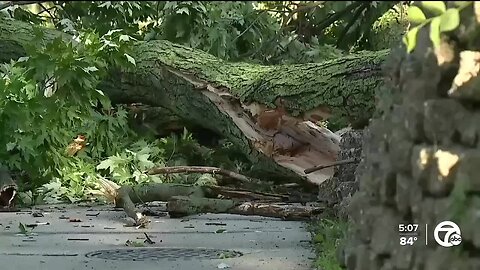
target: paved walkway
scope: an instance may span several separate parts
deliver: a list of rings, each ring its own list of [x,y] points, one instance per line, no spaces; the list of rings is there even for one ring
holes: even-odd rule
[[[151,217],[152,222],[146,230],[123,226],[129,222],[124,213],[109,207],[44,206],[36,209],[44,216],[34,217],[32,210],[13,213],[0,213],[0,261],[3,265],[0,269],[29,270],[41,269],[50,270],[110,269],[127,270],[173,269],[186,270],[220,269],[257,270],[310,270],[313,254],[309,244],[310,236],[306,229],[306,225],[300,222],[292,222],[260,217],[229,215],[204,215],[192,216],[187,219],[171,219],[167,217]],[[38,224],[33,230],[27,229],[31,234],[20,234],[19,222],[25,225]],[[145,233],[154,243],[145,243],[146,238]]]

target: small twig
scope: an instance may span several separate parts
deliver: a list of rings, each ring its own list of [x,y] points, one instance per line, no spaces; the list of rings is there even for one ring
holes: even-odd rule
[[[87,238],[69,238],[66,240],[71,241],[89,241],[89,239]]]
[[[352,163],[356,163],[359,162],[359,159],[353,158],[354,159],[350,159],[338,161],[327,165],[321,165],[312,167],[304,170],[304,173],[307,174],[323,169],[339,165],[343,165]]]
[[[362,2],[355,2],[351,4],[344,9],[338,12],[336,12],[331,15],[324,20],[319,23],[317,29],[322,30],[326,28],[345,15],[349,13],[355,9],[363,4]]]
[[[39,15],[45,12],[49,12],[49,11],[54,9],[58,7],[56,6],[54,6],[47,8],[42,4],[38,4],[42,7],[42,6],[45,7],[41,9],[43,10],[38,13],[35,15]]]
[[[289,201],[289,196],[279,194],[275,194],[262,192],[256,192],[258,191],[253,192],[248,190],[232,189],[225,187],[214,186],[210,186],[207,188],[217,195],[221,195],[227,197],[231,199],[235,198],[239,198],[243,199],[247,198],[250,200],[276,201]]]
[[[147,174],[151,175],[160,174],[183,173],[203,173],[218,174],[226,176],[244,182],[260,182],[260,180],[248,177],[234,172],[219,168],[215,167],[191,166],[174,166],[170,167],[158,167],[150,169]]]
[[[155,242],[151,240],[151,239],[148,234],[144,232],[144,234],[146,238],[147,239],[143,242],[150,244],[155,244]]]
[[[55,8],[55,6],[50,8],[46,8],[42,3],[38,3],[38,5],[44,10],[36,15],[43,13],[41,12],[47,12],[47,13],[51,18],[54,22],[56,19],[56,17],[49,11],[54,8]]]
[[[269,9],[261,9],[264,11],[268,12],[281,13],[285,13],[289,11],[284,10]]]
[[[243,36],[246,32],[252,28],[256,22],[260,19],[262,14],[265,12],[266,12],[266,10],[262,10],[258,15],[257,13],[257,18],[255,18],[255,20],[241,33],[236,37],[234,39],[232,42],[232,44],[234,44],[236,40]]]

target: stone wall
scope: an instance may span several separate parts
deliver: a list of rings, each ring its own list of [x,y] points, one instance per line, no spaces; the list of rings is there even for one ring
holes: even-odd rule
[[[327,180],[320,185],[318,199],[327,203],[329,209],[333,209],[333,215],[343,219],[348,219],[347,207],[351,197],[358,189],[358,182],[356,181],[355,172],[359,162],[345,164],[336,166],[335,165],[333,177]],[[341,135],[340,148],[337,161],[357,159],[360,160],[362,151],[363,130],[350,130],[345,132]]]
[[[379,94],[378,115],[370,124],[368,133],[365,137],[363,153],[365,157],[358,167],[357,177],[360,187],[351,200],[349,208],[352,223],[342,262],[351,270],[402,269],[409,270],[480,269],[480,110],[479,87],[461,92],[456,97],[447,94],[459,69],[460,52],[467,50],[480,50],[477,31],[467,27],[461,27],[457,36],[449,42],[445,40],[436,55],[429,39],[429,27],[420,30],[417,40],[417,46],[413,54],[406,54],[405,47],[393,52],[385,70],[387,75],[385,88]],[[462,243],[458,246],[447,248],[438,245],[433,238],[434,227],[443,220],[453,220],[461,229]],[[400,224],[419,224],[418,235],[414,245],[400,246],[399,228]],[[447,61],[442,66],[437,63]],[[428,235],[425,227],[428,223]]]

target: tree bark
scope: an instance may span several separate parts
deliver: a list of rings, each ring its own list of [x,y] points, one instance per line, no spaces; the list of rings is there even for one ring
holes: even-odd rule
[[[296,65],[266,66],[254,64],[225,62],[205,52],[158,40],[147,42],[138,42],[135,46],[134,53],[137,69],[127,72],[112,68],[107,79],[102,83],[101,88],[115,103],[139,103],[158,108],[184,123],[191,124],[213,131],[237,145],[254,165],[246,175],[273,180],[277,182],[288,181],[320,183],[331,176],[333,172],[331,168],[305,175],[304,170],[313,166],[332,163],[336,159],[340,137],[328,129],[317,125],[318,121],[328,121],[332,130],[351,124],[355,126],[369,119],[374,109],[374,93],[382,83],[380,66],[388,52],[384,51],[351,55],[327,62]],[[0,22],[0,61],[5,62],[25,54],[22,47],[34,38],[32,26],[26,23],[2,18]],[[59,35],[68,36],[55,30],[46,30],[45,41]]]

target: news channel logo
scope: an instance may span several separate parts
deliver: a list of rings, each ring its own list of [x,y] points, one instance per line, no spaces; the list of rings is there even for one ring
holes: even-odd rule
[[[462,241],[461,235],[461,231],[458,225],[455,223],[451,221],[443,221],[436,226],[434,232],[434,237],[436,241],[440,246],[445,247],[451,247],[460,245]],[[443,237],[440,236],[443,235]]]

